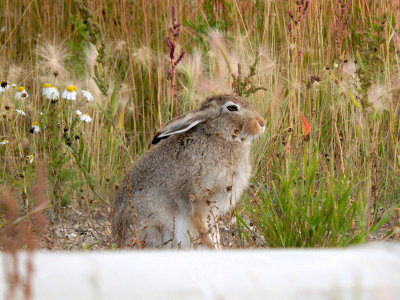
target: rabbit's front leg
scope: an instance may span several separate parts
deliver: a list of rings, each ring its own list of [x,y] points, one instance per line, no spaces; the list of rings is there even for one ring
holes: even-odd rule
[[[189,248],[190,246],[190,235],[193,230],[190,225],[190,218],[186,216],[182,215],[177,215],[175,219],[174,234],[174,247],[183,248]]]
[[[216,223],[211,227],[211,231],[209,234],[209,238],[210,238],[213,245],[215,249],[220,250],[222,249],[221,241],[220,232],[218,224],[218,222],[214,222]]]
[[[190,224],[194,230],[196,234],[198,239],[200,240],[200,244],[205,246],[209,248],[213,248],[214,246],[212,242],[212,238],[211,240],[206,220],[205,216],[201,213],[202,210],[197,207],[193,210],[193,211],[190,222]]]

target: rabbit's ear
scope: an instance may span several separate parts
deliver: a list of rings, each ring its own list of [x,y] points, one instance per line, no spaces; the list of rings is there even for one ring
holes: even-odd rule
[[[162,128],[158,131],[152,141],[152,144],[156,144],[163,139],[167,138],[172,135],[181,133],[185,132],[199,124],[206,121],[210,118],[210,112],[204,111],[193,111],[186,114],[178,117],[174,119],[169,122]]]

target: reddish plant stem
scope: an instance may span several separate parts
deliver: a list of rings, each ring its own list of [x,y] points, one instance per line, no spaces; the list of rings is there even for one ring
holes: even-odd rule
[[[176,42],[180,34],[181,24],[177,23],[175,6],[172,6],[171,11],[171,15],[172,23],[169,29],[170,36],[165,37],[165,41],[166,45],[169,50],[170,66],[167,72],[168,79],[170,82],[170,87],[169,91],[171,99],[172,99],[172,103],[175,103],[175,114],[179,116],[179,109],[177,95],[175,87],[175,71],[176,67],[183,58],[186,52],[182,51],[181,52],[177,59],[175,56]]]

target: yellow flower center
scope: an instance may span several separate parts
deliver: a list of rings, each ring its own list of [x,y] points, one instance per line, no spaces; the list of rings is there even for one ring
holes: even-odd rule
[[[34,126],[38,126],[38,122],[33,122],[32,125]]]
[[[86,116],[90,116],[86,113],[84,115]]]
[[[43,88],[47,88],[51,87],[51,85],[47,83],[45,83],[44,85],[43,83]]]
[[[34,155],[29,155],[29,158],[32,159],[34,158]]]
[[[77,91],[77,90],[76,86],[67,86],[66,89],[69,93],[70,92]]]
[[[21,86],[20,86],[17,88],[17,92],[21,92],[25,90],[25,88]]]

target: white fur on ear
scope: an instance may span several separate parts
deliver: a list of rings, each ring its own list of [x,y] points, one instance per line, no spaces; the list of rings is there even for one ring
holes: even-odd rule
[[[161,138],[169,136],[180,133],[187,131],[195,126],[200,123],[204,121],[202,120],[196,120],[188,126],[184,128],[177,131],[174,131],[168,132],[158,135],[158,138]]]
[[[165,128],[159,131],[153,139],[152,144],[156,144],[162,140],[167,138],[172,135],[182,133],[187,131],[194,127],[200,123],[208,119],[198,113],[193,113],[189,113],[185,116],[178,117],[177,119],[173,120],[168,124],[167,124]]]
[[[212,103],[207,107],[188,112],[187,114],[177,117],[169,122],[162,128],[158,131],[153,140],[151,144],[156,144],[162,140],[167,138],[170,136],[183,133],[198,125],[199,124],[207,121],[211,118],[219,114],[220,110],[216,104]]]

